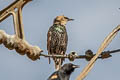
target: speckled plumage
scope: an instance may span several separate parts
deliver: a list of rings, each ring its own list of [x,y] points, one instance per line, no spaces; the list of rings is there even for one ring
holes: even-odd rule
[[[66,51],[67,47],[68,39],[66,28],[66,23],[71,20],[73,19],[70,19],[64,16],[57,16],[54,20],[54,21],[53,25],[49,28],[47,36],[47,46],[48,54],[53,55],[64,55]],[[53,59],[55,63],[55,68],[58,70],[61,66],[64,60],[64,58],[53,58]],[[50,60],[49,61],[50,63]]]
[[[53,24],[55,25],[51,26],[48,32],[48,38],[47,45],[48,53],[52,55],[55,55],[53,54],[58,55],[56,54],[61,55],[65,54],[67,47],[68,38],[67,33],[65,26],[61,25]],[[61,65],[62,64],[64,59],[53,58],[56,64],[60,64]]]

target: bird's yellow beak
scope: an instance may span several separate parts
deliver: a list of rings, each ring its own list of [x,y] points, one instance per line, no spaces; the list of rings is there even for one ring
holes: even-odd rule
[[[77,65],[73,65],[72,67],[75,68],[79,68],[81,66]]]

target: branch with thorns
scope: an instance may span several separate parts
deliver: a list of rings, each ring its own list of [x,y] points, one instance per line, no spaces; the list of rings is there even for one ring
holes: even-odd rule
[[[37,46],[34,46],[30,45],[27,41],[19,38],[15,35],[10,35],[6,34],[3,30],[0,30],[0,44],[1,44],[3,43],[5,47],[11,50],[15,49],[16,51],[17,52],[22,55],[25,55],[26,54],[30,59],[36,61],[34,60],[40,59],[40,55],[41,56],[48,58],[50,57],[51,58],[57,57],[58,58],[66,58],[70,60],[70,61],[74,61],[76,59],[87,59],[85,60],[90,61],[95,55],[91,50],[87,50],[85,53],[85,55],[78,55],[77,52],[70,52],[68,55],[67,53],[64,55],[48,55],[41,53],[44,51]],[[111,54],[113,53],[120,52],[120,49],[116,49],[118,50],[106,51],[102,52],[100,56],[99,55],[98,59],[104,59],[108,58],[112,56]]]

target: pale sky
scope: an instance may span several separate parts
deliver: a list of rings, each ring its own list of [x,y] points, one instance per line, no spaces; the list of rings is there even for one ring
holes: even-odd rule
[[[33,1],[27,4],[23,9],[23,20],[25,32],[25,37],[28,42],[33,45],[37,45],[42,49],[43,49],[45,54],[47,54],[46,41],[47,43],[47,32],[49,28],[53,23],[53,20],[56,16],[65,14],[63,15],[67,16],[67,17],[75,19],[73,22],[70,22],[66,25],[69,39],[68,40],[68,44],[67,53],[71,52],[72,51],[76,51],[79,55],[83,55],[86,50],[91,49],[95,53],[106,36],[119,24],[120,24],[120,0],[33,0]],[[2,45],[0,45],[0,80],[45,80],[55,71],[53,61],[49,66],[48,61],[48,59],[43,57],[42,56],[40,60],[34,61],[28,59],[26,55],[22,56],[15,52],[15,50],[9,50]],[[119,69],[120,65],[118,61],[119,61],[120,55],[119,53],[114,54],[111,58],[103,60],[97,60],[92,70],[84,80],[119,80],[120,78],[120,71]],[[12,17],[10,17],[1,23],[0,24],[0,29],[4,30],[9,34],[14,34],[13,24]],[[70,80],[75,80],[75,79],[79,74],[88,62],[83,59],[84,60],[76,60],[71,63],[77,64],[81,66],[80,68],[75,70],[73,74],[71,76]],[[106,49],[106,50],[110,50],[119,49],[120,47],[119,42],[120,44],[120,33],[119,33],[112,42]],[[9,4],[15,0],[0,0],[0,11],[4,8]],[[68,63],[69,61],[67,60],[63,63]]]

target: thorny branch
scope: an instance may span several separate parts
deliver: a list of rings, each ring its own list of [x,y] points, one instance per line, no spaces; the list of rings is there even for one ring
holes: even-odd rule
[[[76,59],[87,59],[85,60],[89,61],[96,55],[94,54],[90,55],[84,54],[86,55],[79,55],[75,52],[73,52],[69,53],[67,56],[67,54],[63,55],[48,55],[40,53],[42,54],[39,55],[47,58],[48,57],[54,58],[52,57],[63,58],[67,58],[71,61],[74,61]],[[101,55],[97,58],[100,59],[105,59],[113,56],[111,54],[113,53],[120,52],[120,49],[116,49],[116,50],[109,51],[105,51],[101,53]],[[87,50],[86,52],[88,52]]]
[[[19,38],[15,35],[10,35],[6,34],[3,30],[0,30],[0,44],[4,43],[2,44],[6,45],[4,46],[11,50],[13,49],[17,50],[15,51],[19,53],[19,54],[24,55],[26,54],[30,59],[35,60],[40,59],[40,56],[47,57],[45,58],[51,57],[51,58],[55,57],[62,58],[67,58],[71,61],[74,61],[76,59],[87,59],[85,60],[90,61],[95,55],[91,50],[87,50],[85,53],[85,55],[79,55],[75,52],[72,52],[67,55],[68,54],[64,55],[47,55],[42,53],[43,49],[42,51],[38,46],[33,46],[31,45],[26,41]],[[111,57],[111,53],[113,53],[120,52],[120,49],[118,49],[116,50],[110,51],[106,51],[102,52],[100,56],[97,58],[101,59],[105,59]]]

